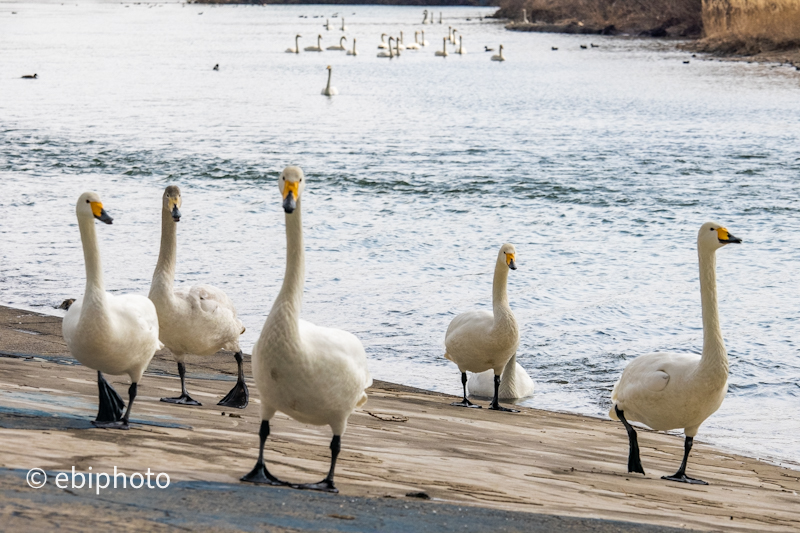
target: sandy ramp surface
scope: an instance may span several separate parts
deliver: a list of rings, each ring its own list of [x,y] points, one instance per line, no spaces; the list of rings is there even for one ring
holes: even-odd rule
[[[659,476],[675,472],[683,454],[683,439],[643,430],[639,436],[646,476],[626,474],[627,437],[619,422],[529,409],[513,414],[449,407],[453,397],[376,381],[367,404],[352,415],[337,467],[338,496],[319,495],[342,502],[343,517],[357,501],[407,502],[431,513],[441,506],[443,514],[451,503],[476,514],[473,530],[480,530],[479,513],[505,511],[628,522],[634,530],[636,523],[704,530],[733,531],[800,531],[800,472],[742,457],[696,441],[688,474],[710,481],[710,486],[692,486],[662,481]],[[38,509],[30,498],[45,497],[24,485],[24,473],[35,466],[51,472],[75,470],[142,472],[167,472],[176,488],[183,482],[234,483],[249,494],[301,494],[294,490],[242,485],[237,479],[252,468],[257,454],[259,417],[258,392],[251,381],[251,406],[236,412],[215,405],[234,383],[235,364],[230,354],[187,360],[189,392],[204,406],[182,407],[159,402],[159,397],[178,395],[179,384],[171,358],[158,355],[140,384],[130,431],[93,429],[89,423],[98,409],[95,373],[71,360],[61,337],[59,318],[0,307],[0,462],[5,493],[1,516],[20,520],[34,512],[49,513],[53,525],[81,506]],[[274,419],[265,457],[273,474],[291,482],[319,481],[328,469],[330,429],[302,425],[280,414]],[[126,398],[127,379],[107,376],[115,388]],[[422,502],[405,497],[408,492],[425,492],[434,500]],[[360,529],[347,518],[334,520],[354,530]],[[134,529],[149,529],[143,514]],[[103,518],[89,512],[85,526]],[[8,487],[8,479],[19,481],[19,488]]]

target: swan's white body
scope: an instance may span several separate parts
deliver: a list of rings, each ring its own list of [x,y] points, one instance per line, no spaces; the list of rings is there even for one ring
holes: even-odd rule
[[[499,376],[511,357],[516,353],[519,343],[519,333],[517,323],[508,301],[507,290],[507,281],[509,266],[506,257],[515,254],[514,247],[509,244],[504,244],[497,256],[493,282],[492,311],[484,310],[473,310],[458,315],[453,319],[448,327],[445,339],[446,352],[444,357],[456,363],[462,373],[468,372],[479,373],[490,369]]]
[[[149,297],[157,309],[160,328],[159,339],[172,353],[177,363],[183,363],[186,355],[212,356],[222,349],[240,352],[239,339],[244,330],[242,322],[238,319],[234,304],[223,291],[210,285],[201,284],[175,289],[174,284],[177,249],[177,222],[173,219],[172,206],[167,205],[171,193],[175,208],[181,206],[180,190],[170,185],[165,192],[164,204],[162,208],[162,229],[160,251],[150,290]]]
[[[394,54],[392,46],[391,46],[393,39],[392,37],[389,38],[388,47],[388,52],[384,51],[379,52],[376,57],[383,58],[393,58]]]
[[[498,398],[505,400],[517,399],[532,396],[535,388],[534,382],[521,365],[517,362],[515,353],[508,361],[502,372]],[[467,384],[467,391],[469,395],[484,397],[492,397],[494,393],[494,373],[491,369],[480,373],[470,375]]]
[[[716,285],[716,250],[724,245],[722,231],[728,239],[728,231],[718,224],[709,222],[701,227],[698,236],[698,255],[704,341],[702,355],[687,353],[653,353],[640,356],[627,365],[611,394],[612,406],[609,417],[619,420],[614,407],[624,412],[625,419],[643,423],[655,430],[683,429],[686,437],[694,437],[702,423],[720,407],[727,392],[728,360],[719,322]]]
[[[443,38],[443,50],[439,51],[438,50],[435,52],[435,56],[440,56],[447,57],[448,53],[446,48],[447,42],[447,37]]]
[[[324,50],[321,46],[321,39],[322,39],[321,35],[318,35],[318,41],[317,46],[309,46],[304,48],[305,51],[317,52],[321,52]]]
[[[77,202],[76,211],[84,254],[86,273],[86,283],[84,295],[73,303],[63,319],[62,334],[73,357],[89,368],[112,375],[128,375],[133,383],[138,383],[154,354],[162,345],[159,341],[159,327],[156,309],[150,300],[140,295],[114,295],[104,290],[101,261],[97,240],[93,209],[98,211],[98,217],[102,206],[97,193],[83,193]]]
[[[418,38],[419,32],[415,32],[415,42],[408,45],[406,45],[406,49],[413,50],[419,50],[420,46],[418,42]]]
[[[424,9],[423,14],[424,16],[422,24],[428,24],[428,11]],[[431,22],[432,23],[433,23],[432,19]]]
[[[302,36],[298,34],[295,39],[295,47],[293,48],[288,48],[285,53],[293,53],[297,54],[300,52],[299,43],[299,38]]]
[[[353,42],[353,46],[352,50],[348,50],[347,53],[347,55],[356,56],[358,55],[358,53],[356,49],[356,40],[354,37]]]
[[[456,52],[457,53],[461,55],[466,54],[466,50],[463,46],[463,36],[459,36],[459,47]]]
[[[502,43],[499,47],[499,53],[496,55],[492,55],[491,60],[494,61],[505,61],[505,59],[503,55],[503,46]]]
[[[385,39],[387,35],[384,33],[385,34],[381,34],[381,41],[378,46],[378,49],[388,49],[389,47]]]
[[[270,420],[278,410],[303,423],[330,426],[335,436],[344,434],[349,415],[368,400],[365,389],[373,383],[368,370],[365,351],[360,341],[351,333],[335,329],[320,327],[300,319],[304,278],[304,256],[300,196],[302,192],[302,171],[297,167],[287,167],[282,175],[291,185],[287,188],[281,182],[282,192],[293,191],[297,194],[296,207],[293,213],[286,213],[287,261],[285,277],[281,290],[273,305],[264,327],[253,349],[253,372],[261,397],[261,415],[263,420]]]
[[[338,95],[338,90],[334,87],[331,86],[331,81],[332,71],[331,66],[327,66],[328,73],[328,79],[326,87],[321,91],[321,95],[330,96]]]
[[[327,47],[327,50],[332,50],[343,51],[347,50],[343,43],[348,39],[344,36],[340,37],[340,41],[339,45],[335,45],[333,46]]]

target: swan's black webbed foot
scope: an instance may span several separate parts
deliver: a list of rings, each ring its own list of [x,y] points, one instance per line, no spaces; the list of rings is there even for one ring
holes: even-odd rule
[[[339,493],[338,489],[334,485],[333,480],[326,479],[318,483],[298,484],[292,484],[291,487],[296,489],[305,490],[311,490],[332,493]]]
[[[233,408],[243,409],[246,408],[249,402],[249,392],[246,384],[244,380],[243,369],[243,361],[241,352],[237,352],[235,355],[238,367],[238,376],[237,383],[221,401],[217,405]]]
[[[124,420],[112,421],[104,422],[95,420],[91,422],[95,427],[99,428],[108,429],[112,429],[129,430],[130,428],[128,422]]]
[[[709,484],[702,480],[691,478],[683,474],[677,473],[671,476],[662,476],[662,479],[678,482],[686,483],[690,484],[707,485]]]
[[[503,407],[498,404],[491,404],[487,409],[492,410],[504,412],[519,413],[520,411],[515,409],[507,408]]]
[[[282,481],[270,474],[263,462],[259,461],[251,471],[239,480],[256,484],[263,484],[275,486],[284,486],[289,484],[286,482]]]
[[[471,402],[466,398],[459,402],[454,402],[449,405],[454,406],[473,408],[482,408],[482,406],[474,404]]]
[[[102,424],[118,422],[122,419],[125,405],[121,397],[116,391],[104,378],[101,372],[98,371],[99,408],[96,420],[92,423],[101,428],[98,424]]]
[[[173,404],[193,406],[201,406],[202,404],[192,398],[187,394],[182,394],[181,396],[173,398],[161,398],[160,401]]]

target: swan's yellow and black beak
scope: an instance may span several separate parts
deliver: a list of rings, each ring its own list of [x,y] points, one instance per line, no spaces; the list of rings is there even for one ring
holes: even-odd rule
[[[104,209],[102,202],[91,202],[90,204],[94,217],[102,222],[108,224],[112,224],[113,220]]]
[[[515,261],[515,254],[511,253],[506,253],[506,262],[508,267],[513,270],[516,270],[517,268]]]
[[[178,201],[173,199],[170,199],[170,204],[172,205],[171,214],[172,217],[175,222],[179,222],[181,217],[181,214],[178,207]]]
[[[283,206],[285,213],[290,214],[296,209],[296,202],[298,195],[299,182],[287,181],[285,183],[283,193],[284,200],[283,201]]]
[[[742,239],[736,237],[730,234],[726,228],[722,227],[717,228],[718,238],[720,243],[728,244],[729,243],[741,243]]]

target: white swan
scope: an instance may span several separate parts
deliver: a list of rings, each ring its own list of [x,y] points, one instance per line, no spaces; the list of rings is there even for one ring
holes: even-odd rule
[[[462,375],[463,400],[452,405],[466,407],[480,407],[468,401],[466,388],[467,378],[466,372],[480,373],[490,369],[494,372],[494,388],[493,399],[489,409],[502,411],[519,412],[499,406],[498,400],[501,373],[517,350],[519,342],[519,334],[516,320],[508,302],[507,289],[508,269],[516,270],[516,253],[513,245],[506,243],[501,247],[496,260],[493,283],[492,311],[476,310],[460,314],[453,319],[448,327],[445,339],[446,352],[444,357],[456,363]]]
[[[440,24],[444,23],[441,21],[443,20],[442,17],[442,12],[440,12],[439,23]]]
[[[347,31],[347,28],[345,24],[345,20],[343,17],[342,20],[341,31],[343,32]]]
[[[321,95],[330,96],[338,95],[338,91],[335,87],[331,87],[331,81],[332,69],[330,65],[326,67],[328,71],[328,79],[326,87],[321,91]]]
[[[326,30],[331,30],[331,26],[329,22],[329,19],[326,19],[326,22],[324,26]]]
[[[418,38],[419,32],[415,31],[415,42],[408,45],[406,45],[406,49],[411,50],[419,50],[420,46],[418,42]]]
[[[339,45],[335,45],[327,47],[327,50],[333,50],[342,51],[347,50],[343,43],[348,39],[344,36],[343,35],[340,39]]]
[[[127,429],[131,408],[137,392],[137,385],[155,352],[160,349],[158,319],[155,307],[149,299],[140,295],[113,295],[104,291],[101,260],[96,236],[95,219],[110,225],[113,219],[107,214],[97,193],[87,191],[79,197],[76,207],[76,212],[84,255],[86,275],[85,294],[71,305],[63,320],[62,333],[71,354],[82,364],[97,371],[99,395],[99,409],[94,425],[99,427]],[[123,415],[124,402],[109,383],[103,378],[103,373],[114,375],[127,374],[131,381],[128,406]]]
[[[242,354],[239,344],[239,336],[246,330],[237,316],[234,304],[223,291],[213,286],[202,284],[178,289],[174,288],[177,248],[177,226],[181,216],[180,209],[182,202],[180,189],[176,186],[167,186],[162,197],[161,223],[162,229],[159,256],[152,280],[149,297],[154,304],[158,314],[160,340],[172,353],[177,363],[181,384],[181,395],[174,398],[161,398],[162,402],[197,406],[202,405],[188,395],[185,380],[185,355],[212,356],[222,349],[233,351],[237,366],[237,383],[217,405],[243,409],[248,405],[249,393],[244,379]]]
[[[358,53],[356,49],[356,38],[354,38],[353,41],[353,46],[352,50],[348,50],[347,53],[347,55],[356,56],[358,55]]]
[[[286,49],[286,53],[293,53],[298,54],[300,51],[299,44],[299,40],[302,36],[299,34],[297,34],[295,40],[295,47]]]
[[[499,53],[496,55],[492,55],[491,58],[492,61],[505,61],[505,59],[503,55],[503,44],[499,45]]]
[[[459,36],[459,47],[456,51],[456,53],[462,55],[466,54],[466,50],[463,46],[463,36]]]
[[[426,39],[425,41],[425,35],[424,31],[421,31],[421,38],[420,45],[424,47],[429,45],[429,43]]]
[[[269,421],[278,410],[305,424],[329,425],[333,433],[331,444],[331,465],[327,477],[320,483],[291,486],[298,488],[337,492],[333,482],[336,460],[340,450],[341,437],[345,430],[348,418],[355,408],[364,404],[367,399],[365,389],[373,383],[368,371],[365,351],[360,341],[351,333],[336,329],[319,327],[300,319],[304,280],[304,253],[301,214],[301,199],[305,184],[302,169],[290,165],[284,169],[279,180],[285,214],[287,253],[286,270],[282,288],[273,305],[260,336],[253,349],[253,362],[254,374],[261,396],[260,450],[256,467],[241,480],[255,483],[286,484],[268,473],[263,458],[264,445],[270,431]]]
[[[455,45],[456,44],[457,44],[456,38],[456,34],[457,30],[455,28],[452,30],[451,39],[451,44]]]
[[[305,51],[316,52],[322,52],[323,50],[321,46],[321,39],[322,39],[321,35],[322,34],[318,35],[318,41],[317,46],[309,46],[304,48]]]
[[[442,51],[438,51],[438,49],[435,53],[435,56],[440,56],[447,57],[448,53],[446,48],[448,39],[445,36],[443,39],[443,49]]]
[[[392,45],[393,37],[389,37],[388,46],[388,52],[382,51],[377,54],[377,57],[382,58],[393,58],[394,56]]]
[[[423,11],[424,18],[423,19],[422,24],[428,24],[428,11],[427,9]]]
[[[387,43],[385,37],[386,39],[387,34],[383,33],[381,35],[381,41],[378,46],[378,49],[387,49],[388,47]]]
[[[500,378],[500,388],[498,394],[498,399],[509,400],[528,397],[533,395],[535,387],[534,382],[524,369],[517,361],[515,353],[509,360],[504,368]],[[467,385],[467,393],[472,396],[487,397],[492,397],[494,393],[494,373],[491,369],[481,373],[469,375]]]
[[[404,32],[400,31],[400,37],[395,40],[395,47],[398,54],[399,56],[399,51],[403,50],[407,49],[406,48],[403,43],[403,33]]]
[[[636,432],[627,420],[639,421],[658,431],[684,428],[685,437],[684,456],[679,469],[673,476],[664,476],[663,479],[696,484],[707,484],[706,482],[688,477],[685,473],[688,457],[700,425],[720,407],[727,392],[728,360],[719,321],[716,284],[716,250],[730,243],[740,243],[741,239],[734,237],[722,226],[714,222],[706,222],[699,230],[697,244],[703,328],[703,348],[701,356],[690,353],[653,353],[639,356],[628,364],[612,391],[610,417],[622,421],[627,431],[629,439],[628,471],[645,474],[640,459]]]

